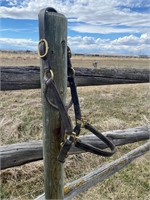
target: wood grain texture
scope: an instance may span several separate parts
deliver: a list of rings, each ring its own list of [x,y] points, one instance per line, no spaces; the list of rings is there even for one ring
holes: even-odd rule
[[[75,68],[76,73],[76,82],[77,86],[81,86],[100,85],[123,84],[132,83],[144,83],[149,82],[149,73],[150,71],[148,69],[120,68],[103,68],[99,69],[81,68]],[[12,90],[31,89],[35,89],[40,88],[40,68],[36,66],[22,67],[14,67],[16,66],[7,67],[1,66],[1,90]]]
[[[42,141],[31,141],[33,142],[15,143],[17,144],[5,145],[0,147],[0,151],[1,169],[5,169],[11,167],[19,166],[27,163],[43,159],[43,146]],[[150,130],[148,126],[143,126],[141,127],[131,128],[123,130],[117,130],[104,132],[103,134],[113,141],[116,146],[124,145],[127,144],[144,140],[146,140],[150,138]],[[96,136],[89,134],[91,135],[80,136],[80,139],[87,143],[88,143],[101,148],[106,148],[106,146],[104,143],[97,140]],[[73,145],[69,153],[70,155],[75,154],[82,153],[85,152],[79,149],[74,146]]]
[[[46,84],[45,83],[45,74],[47,71],[45,61],[41,59],[41,66],[40,71],[41,83],[42,105],[43,134],[43,148],[44,170],[44,179],[45,199],[63,199],[64,194],[63,189],[64,168],[62,163],[58,162],[57,157],[60,150],[61,136],[61,122],[60,118],[59,111],[54,108],[50,106],[45,97]],[[54,74],[54,80],[62,100],[65,104],[66,99],[67,83],[67,20],[65,16],[61,14],[54,12],[45,12],[45,16],[44,21],[39,19],[39,27],[40,39],[42,39],[43,32],[45,32],[45,38],[48,43],[49,49],[48,48],[47,62],[50,68]],[[48,88],[47,97],[49,99],[53,102],[54,98]],[[44,22],[44,27],[42,26]]]
[[[143,145],[142,145],[126,154],[118,159],[103,166],[98,169],[93,171],[86,175],[72,182],[65,185],[64,189],[64,193],[65,195],[64,200],[70,200],[74,197],[82,192],[83,192],[92,187],[98,183],[101,182],[110,176],[114,174],[136,159],[137,158],[143,155],[150,150],[150,142],[148,142]],[[43,200],[45,199],[45,195],[43,194],[36,198],[36,200]]]

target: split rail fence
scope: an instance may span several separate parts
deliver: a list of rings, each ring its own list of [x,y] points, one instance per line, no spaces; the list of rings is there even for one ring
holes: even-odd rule
[[[124,167],[135,159],[144,154],[150,149],[150,143],[148,142],[141,146],[131,151],[120,158],[74,181],[63,186],[63,165],[56,160],[58,152],[53,152],[50,150],[59,145],[59,141],[54,140],[54,132],[46,127],[44,127],[49,138],[49,141],[34,141],[1,146],[0,151],[1,169],[18,166],[31,162],[43,159],[43,153],[45,159],[44,163],[45,171],[45,178],[48,183],[45,183],[45,193],[38,197],[37,200],[46,199],[63,199],[68,200],[98,183],[110,176]],[[77,86],[104,85],[118,84],[149,83],[149,69],[133,69],[111,68],[107,69],[105,68],[99,69],[79,68],[75,68],[75,77]],[[61,14],[53,12],[46,12],[46,22],[49,26],[46,26],[46,35],[49,46],[49,51],[52,52],[49,56],[55,67],[53,70],[56,75],[56,81],[58,85],[62,85],[61,79],[67,83],[67,78],[66,73],[64,76],[64,71],[67,67],[66,62],[67,57],[64,53],[64,48],[60,51],[63,37],[63,41],[67,41],[66,36],[66,18]],[[41,88],[42,79],[40,84],[40,68],[36,66],[24,67],[11,67],[1,66],[1,90],[4,91],[11,90],[34,89]],[[103,134],[111,139],[116,146],[127,144],[149,139],[150,135],[150,131],[149,126],[140,126],[142,127],[128,128],[130,129],[109,131],[104,133]],[[102,142],[98,142],[95,136],[91,135],[79,136],[84,141],[97,147],[106,148],[105,144]],[[60,122],[53,109],[49,112],[54,114],[53,115],[45,116],[43,120],[47,120],[52,123],[58,128],[55,124],[56,119]],[[84,151],[78,149],[73,145],[69,153],[72,154],[84,153]],[[50,109],[44,100],[42,101],[44,109]],[[56,142],[53,144],[49,143],[51,140]],[[54,57],[55,52],[60,52]],[[53,174],[54,169],[57,174]],[[43,76],[43,72],[41,72],[41,77]],[[54,41],[54,37],[58,39]],[[65,44],[65,52],[67,47]],[[52,160],[48,160],[47,156]],[[60,66],[59,70],[57,66]],[[66,91],[65,85],[64,90]],[[55,157],[51,159],[52,156]]]

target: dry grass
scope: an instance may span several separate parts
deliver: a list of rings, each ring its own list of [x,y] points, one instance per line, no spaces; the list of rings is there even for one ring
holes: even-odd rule
[[[88,87],[82,87],[78,89],[79,93],[83,116],[90,120],[90,122],[100,130],[103,131],[133,127],[150,123],[149,102],[149,84],[135,84],[133,85],[118,85],[110,86]],[[26,90],[22,91],[13,91],[1,92],[1,120],[0,124],[1,128],[1,144],[6,144],[31,140],[37,140],[42,138],[42,123],[40,95],[40,90]],[[149,200],[149,177],[149,160],[148,153],[135,161],[122,170],[103,182],[74,198],[76,200],[86,199],[90,200],[95,199],[100,200],[124,200],[128,199],[135,200]],[[33,199],[43,192],[43,165],[42,161],[40,161],[18,167],[4,170],[1,173],[1,199]],[[76,179],[101,166],[115,159],[128,152],[132,149],[144,142],[140,142],[132,145],[127,145],[118,148],[118,152],[111,158],[104,158],[89,154],[91,153],[69,156],[65,165],[65,181],[66,183]],[[73,111],[71,108],[70,114],[73,119]],[[22,65],[26,65],[26,61],[22,61]],[[31,64],[35,60],[31,58]],[[112,62],[109,58],[107,62]],[[29,59],[27,64],[30,65]]]
[[[97,62],[97,68],[106,67],[123,67],[142,68],[149,68],[150,66],[150,58],[144,58],[120,57],[103,57],[85,56],[73,56],[72,59],[72,63],[74,67],[93,67],[93,63],[96,62]],[[34,53],[25,53],[5,52],[0,52],[0,65],[3,66],[38,66],[39,64],[39,62],[38,55]]]
[[[97,68],[106,67],[116,67],[116,68],[120,67],[124,67],[141,68],[145,68],[150,67],[150,59],[140,58],[121,57],[96,57],[78,56],[74,56],[73,55],[72,60],[74,67],[93,67],[93,63],[96,62],[97,64]]]
[[[9,52],[0,52],[0,65],[3,66],[38,66],[39,64],[39,59],[37,54],[33,53],[29,53],[21,52],[23,53],[15,52],[11,52],[7,51]]]

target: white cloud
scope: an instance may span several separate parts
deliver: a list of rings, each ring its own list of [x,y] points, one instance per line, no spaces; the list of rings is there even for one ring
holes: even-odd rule
[[[147,31],[147,28],[145,28],[139,29],[139,30],[133,27],[127,28],[122,28],[110,26],[98,26],[96,25],[81,24],[77,25],[67,27],[69,28],[69,29],[77,32],[86,33],[97,33],[104,34],[119,33],[136,33],[143,32]]]
[[[137,54],[141,53],[146,54],[150,54],[149,48],[150,38],[148,33],[150,24],[149,15],[150,0],[124,0],[126,1],[118,0],[99,0],[95,1],[91,0],[41,0],[43,1],[35,0],[5,0],[9,6],[0,6],[0,16],[4,18],[27,19],[37,19],[39,11],[43,8],[48,7],[53,7],[59,12],[65,15],[70,23],[68,29],[75,31],[77,36],[81,33],[97,33],[102,34],[129,33],[124,37],[120,37],[116,39],[104,39],[100,38],[76,36],[67,38],[74,52],[84,51],[85,52],[89,51],[96,52],[120,52],[118,51],[127,53],[130,52]],[[20,48],[24,48],[37,49],[36,45],[34,45],[38,43],[30,39],[14,39],[2,38],[0,40],[3,46],[8,45],[13,45],[18,48],[20,43]],[[138,37],[134,35],[135,33],[139,33],[135,35],[142,35]],[[6,28],[1,30],[6,31]],[[13,31],[20,31],[17,29]],[[4,0],[1,0],[2,3]]]
[[[13,5],[11,7],[7,7],[1,6],[0,10],[1,14],[1,17],[5,18],[7,17],[11,18],[28,19],[37,19],[38,14],[41,9],[47,7],[53,7],[60,12],[64,14],[69,18],[75,21],[98,25],[106,25],[110,24],[113,25],[142,26],[146,26],[150,25],[149,17],[149,13],[144,13],[134,12],[131,10],[132,8],[142,6],[148,7],[149,4],[147,0],[130,0],[126,1],[118,0],[99,0],[95,1],[91,0],[75,0],[71,1],[67,0],[41,0],[43,1],[35,0],[21,0],[23,1],[15,0],[11,0],[9,4]],[[123,6],[129,7],[130,9],[123,9]]]
[[[112,41],[111,44],[116,45],[121,45],[119,44],[123,45],[127,45],[131,46],[136,45],[139,43],[139,38],[133,35],[129,35],[131,36],[126,36],[121,38],[121,37]]]
[[[0,32],[1,30],[1,34],[3,32],[17,32],[15,33],[19,32],[18,33],[24,32],[28,33],[29,32],[34,32],[38,33],[38,29],[36,28],[35,27],[33,31],[33,28],[1,28]]]
[[[37,42],[36,42],[31,39],[10,38],[0,38],[1,48],[3,49],[7,49],[8,46],[10,48],[8,49],[12,49],[25,50],[37,50]]]
[[[141,54],[146,55],[150,55],[150,34],[143,34],[139,37],[137,37],[133,35],[131,35],[112,40],[110,39],[106,39],[90,37],[84,36],[85,37],[79,36],[73,36],[75,37],[68,36],[68,44],[72,50],[73,53],[78,53],[76,52],[83,53],[95,53],[104,54],[102,53],[127,54],[137,55]],[[0,38],[0,43],[4,50],[7,46],[21,50],[36,50],[37,52],[37,44],[38,42],[31,39],[22,39],[4,38]]]
[[[131,46],[138,45],[136,46],[144,44],[145,45],[150,46],[150,34],[144,33],[146,34],[143,34],[139,37],[137,37],[133,35],[127,36],[121,38],[121,37],[112,41],[111,43],[114,45],[119,45],[119,44]]]
[[[143,34],[139,37],[137,37],[133,35],[131,35],[112,40],[108,39],[95,38],[91,37],[83,37],[79,36],[75,37],[68,37],[68,43],[74,52],[97,53],[114,53],[121,54],[119,53],[126,54],[138,55],[141,54],[150,55],[150,36],[147,34]]]

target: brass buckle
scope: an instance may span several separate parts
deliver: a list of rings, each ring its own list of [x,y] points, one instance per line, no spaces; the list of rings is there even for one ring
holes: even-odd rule
[[[78,135],[77,137],[75,132],[72,132],[72,133],[68,135],[69,134],[65,134],[64,138],[64,142],[61,142],[60,147],[61,145],[61,149],[62,148],[64,144],[67,139],[70,140],[68,139],[73,138],[73,144],[75,144],[77,140],[78,138],[79,140],[79,136]]]
[[[73,138],[73,144],[75,144],[77,140],[78,138],[79,140],[79,136],[78,135],[77,137],[75,132],[71,132],[73,133],[69,136]]]
[[[81,119],[76,119],[76,123],[80,125],[81,125],[82,129],[84,127],[87,122],[82,116]]]

